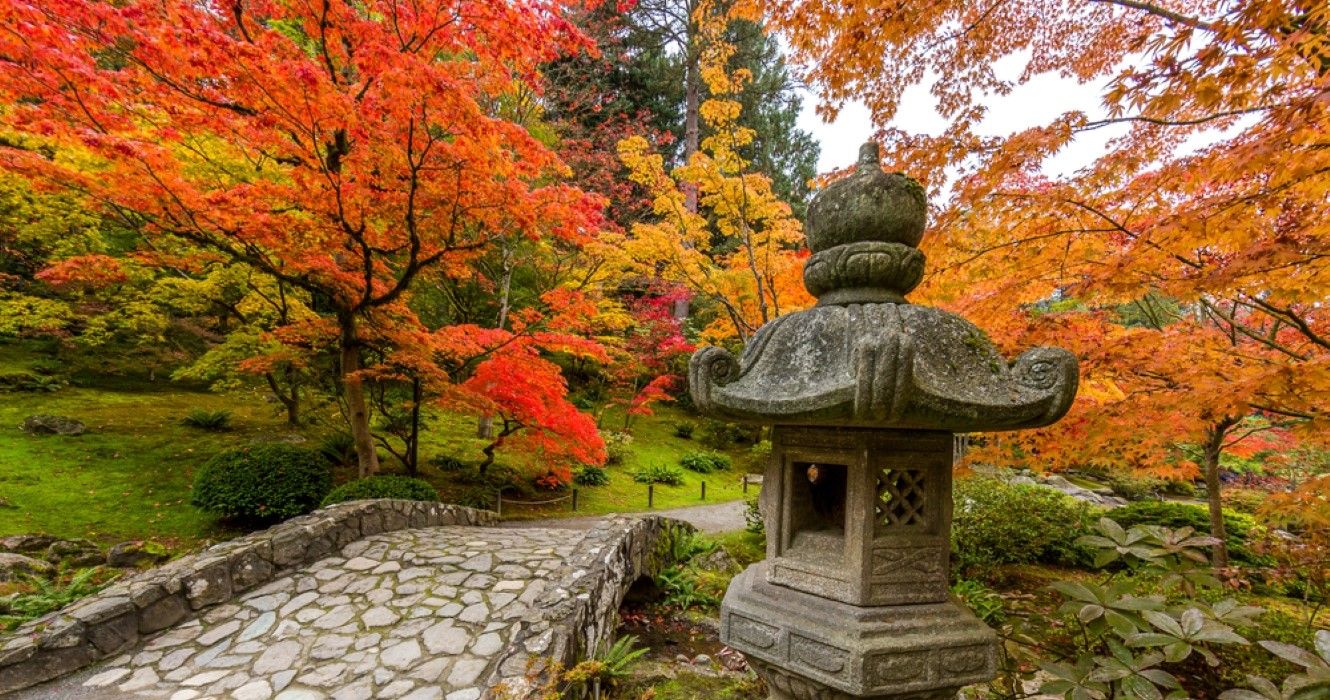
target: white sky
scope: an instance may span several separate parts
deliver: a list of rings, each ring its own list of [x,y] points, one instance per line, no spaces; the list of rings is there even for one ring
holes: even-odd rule
[[[1007,95],[984,100],[989,111],[978,129],[983,135],[1006,136],[1023,129],[1043,124],[1068,111],[1082,111],[1092,120],[1106,116],[1100,99],[1109,81],[1105,79],[1085,84],[1050,72],[1036,76]],[[812,134],[822,146],[818,168],[821,173],[853,164],[857,158],[858,147],[874,132],[868,110],[860,102],[846,104],[833,124],[826,124],[815,112],[816,94],[806,94],[798,125]],[[1069,174],[1092,163],[1112,139],[1127,132],[1127,124],[1118,124],[1077,135],[1069,146],[1045,163],[1044,174],[1055,177]],[[947,124],[935,109],[936,101],[924,84],[906,89],[894,125],[912,133],[939,134]],[[1258,118],[1253,115],[1241,119],[1228,129],[1204,131],[1191,135],[1176,153],[1192,152],[1236,133],[1254,123]],[[995,69],[999,76],[1013,81],[1025,67],[1025,55],[1015,55],[1001,61]],[[1141,61],[1145,58],[1138,55],[1127,59]]]
[[[1073,110],[1085,111],[1092,119],[1103,113],[1100,96],[1103,91],[1103,83],[1079,84],[1076,80],[1043,73],[1013,90],[1011,94],[986,100],[989,111],[980,127],[981,133],[1004,136],[1026,128],[1047,123],[1060,114]],[[814,110],[818,100],[815,94],[806,94],[798,125],[812,134],[822,146],[818,169],[823,172],[853,164],[857,157],[858,148],[873,132],[868,110],[860,103],[846,104],[833,124],[826,124]],[[913,133],[939,134],[947,124],[935,109],[936,101],[925,86],[917,85],[907,89],[897,116],[892,125]],[[1071,146],[1048,163],[1045,170],[1051,175],[1067,174],[1090,163],[1112,137],[1124,133],[1126,126],[1101,129],[1078,136]],[[1017,59],[1012,59],[1008,71],[999,70],[999,74],[1016,75],[1022,66]]]

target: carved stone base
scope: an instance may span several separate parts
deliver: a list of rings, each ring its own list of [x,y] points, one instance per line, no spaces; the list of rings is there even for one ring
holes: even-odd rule
[[[950,700],[962,686],[989,681],[996,675],[997,653],[995,633],[968,611],[950,602],[937,604],[861,607],[835,601],[767,583],[764,563],[758,563],[733,579],[721,609],[721,642],[745,654],[753,667],[767,682],[773,700]]]
[[[813,682],[761,661],[749,656],[748,661],[750,666],[765,682],[769,691],[769,700],[866,700],[906,700],[953,700],[957,695],[959,687],[905,694],[891,694],[872,696],[857,696]]]

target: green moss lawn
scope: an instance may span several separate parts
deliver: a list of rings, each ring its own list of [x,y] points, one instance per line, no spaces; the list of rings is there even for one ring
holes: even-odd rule
[[[188,503],[195,470],[217,451],[258,441],[289,440],[315,446],[328,433],[340,428],[335,406],[316,407],[308,412],[314,424],[297,430],[287,426],[275,405],[260,388],[221,393],[168,380],[95,375],[75,376],[70,386],[52,393],[0,393],[0,536],[36,532],[89,539],[103,544],[148,537],[178,550],[239,534]],[[700,444],[673,436],[674,423],[693,419],[678,408],[666,406],[651,417],[639,418],[633,428],[632,454],[623,465],[610,466],[611,483],[600,487],[579,487],[579,515],[646,510],[646,486],[632,481],[632,472],[652,464],[674,464],[687,452],[703,448]],[[707,504],[741,497],[739,478],[748,461],[745,444],[729,451],[736,465],[732,471],[704,476],[686,470],[683,486],[656,486],[656,509],[700,504],[700,481],[707,480]],[[442,454],[476,462],[485,441],[475,438],[475,418],[463,415],[436,414],[428,417],[420,451],[422,462]],[[19,430],[24,418],[34,414],[59,414],[86,422],[89,432],[80,436],[31,436]],[[192,409],[231,411],[231,429],[220,434],[183,426],[179,420]],[[0,372],[30,371],[40,360],[26,346],[0,343]],[[425,465],[422,476],[436,485],[445,500],[471,487],[458,485],[454,477]],[[545,517],[569,513],[567,501],[548,507],[510,506],[504,515],[515,517]],[[522,466],[523,455],[500,452],[499,462]],[[381,453],[386,472],[401,471],[395,460]],[[611,429],[619,426],[622,419],[611,415],[604,421]],[[353,478],[349,470],[338,470],[338,482]]]

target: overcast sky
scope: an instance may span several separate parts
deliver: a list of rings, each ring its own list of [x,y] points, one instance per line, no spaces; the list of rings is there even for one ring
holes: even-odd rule
[[[1047,123],[1067,110],[1082,110],[1092,117],[1102,115],[1101,98],[1103,83],[1084,84],[1052,74],[1043,74],[1018,87],[1010,95],[986,100],[989,112],[981,126],[981,133],[1004,136],[1029,127]],[[834,123],[828,125],[815,113],[816,95],[809,93],[805,99],[798,126],[813,134],[821,145],[819,172],[853,164],[857,157],[858,148],[873,132],[868,111],[861,103],[847,104]],[[945,122],[935,109],[936,102],[925,86],[915,86],[907,90],[893,125],[914,133],[938,134],[944,130]],[[1126,127],[1102,129],[1078,136],[1073,145],[1050,161],[1046,170],[1051,175],[1065,174],[1089,163],[1113,136],[1123,133]],[[1006,72],[999,66],[999,73],[1016,74],[1022,66],[1012,61]]]

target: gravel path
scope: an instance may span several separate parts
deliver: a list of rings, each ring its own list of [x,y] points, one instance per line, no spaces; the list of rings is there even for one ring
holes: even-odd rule
[[[647,511],[625,515],[655,515],[673,518],[690,523],[703,532],[712,533],[740,530],[745,527],[744,513],[746,505],[743,500],[707,505]],[[579,530],[591,529],[613,515],[607,515],[531,520],[510,520],[502,522],[500,527],[511,528],[537,528]]]

